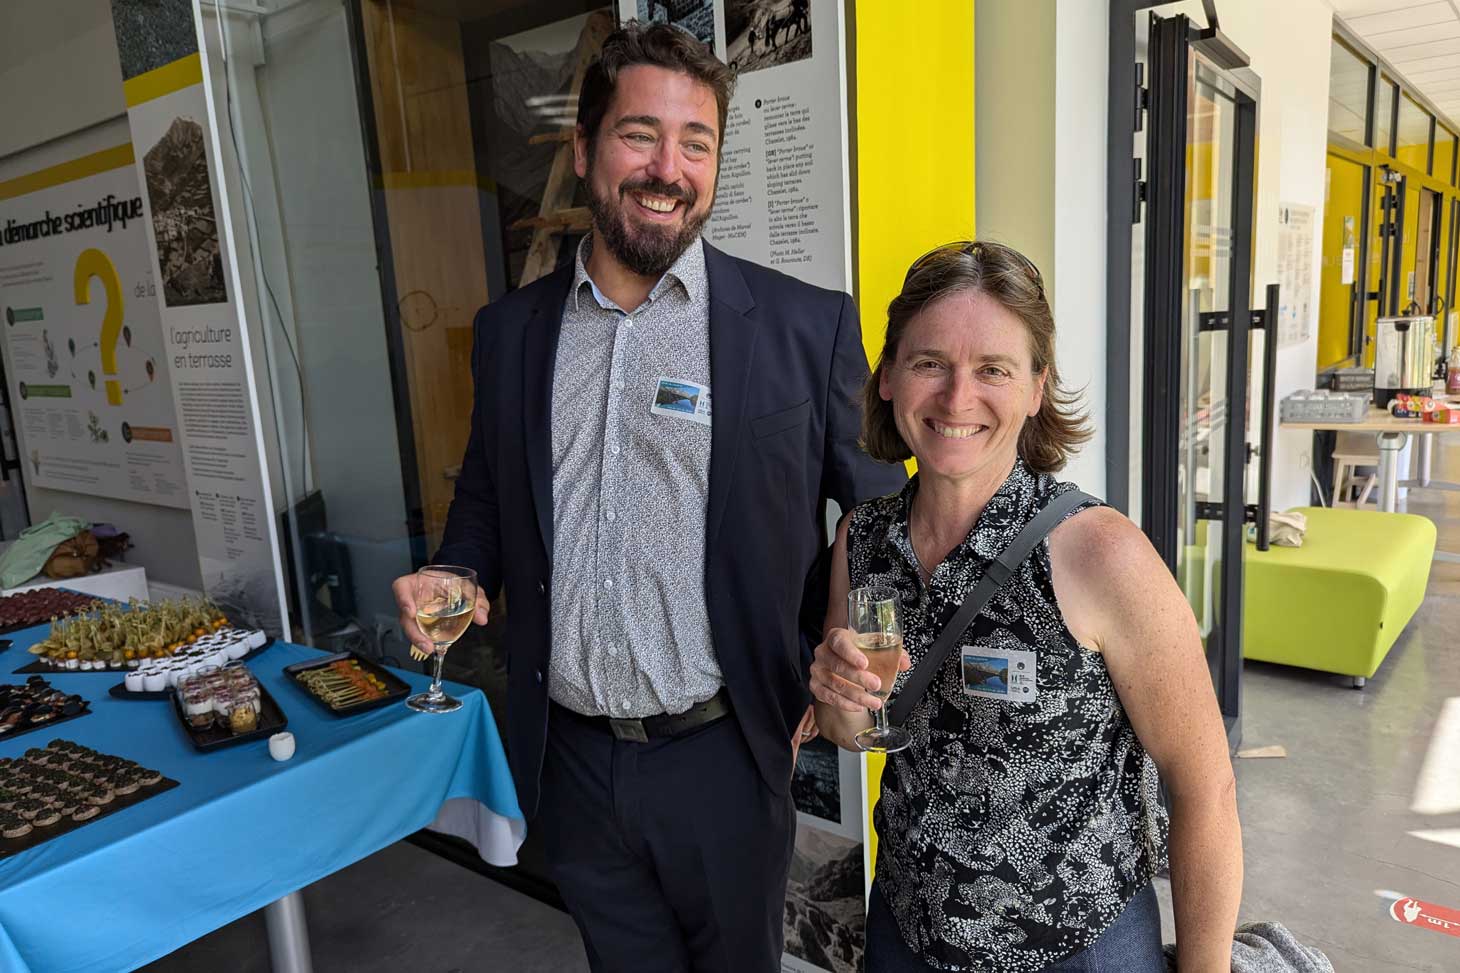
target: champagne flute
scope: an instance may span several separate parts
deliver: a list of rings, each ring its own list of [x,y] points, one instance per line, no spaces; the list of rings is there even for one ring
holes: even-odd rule
[[[874,725],[857,733],[854,738],[859,748],[865,751],[885,753],[903,750],[910,745],[910,736],[902,728],[890,726],[887,721],[887,704],[897,677],[903,648],[903,632],[899,598],[895,589],[884,586],[854,588],[848,595],[848,626],[853,634],[856,646],[866,657],[869,670],[880,679],[880,688],[872,694],[883,701],[883,706],[873,711]]]
[[[461,701],[446,694],[441,687],[442,664],[447,650],[465,631],[471,622],[475,611],[477,594],[477,575],[472,569],[451,565],[429,565],[418,570],[413,578],[416,621],[421,630],[433,644],[434,668],[433,680],[428,691],[414,695],[406,700],[406,705],[414,710],[431,713],[444,713],[454,711],[462,705]]]

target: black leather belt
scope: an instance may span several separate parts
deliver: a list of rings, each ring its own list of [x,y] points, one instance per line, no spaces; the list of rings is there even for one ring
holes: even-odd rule
[[[619,740],[642,743],[654,739],[672,738],[731,715],[732,709],[727,689],[722,688],[711,698],[695,705],[683,713],[658,715],[636,719],[623,719],[604,716],[587,716],[553,703],[553,712],[570,718],[575,721],[609,733]]]

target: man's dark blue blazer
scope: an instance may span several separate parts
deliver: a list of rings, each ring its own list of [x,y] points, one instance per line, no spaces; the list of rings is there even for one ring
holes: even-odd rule
[[[862,500],[898,490],[906,480],[902,466],[874,462],[858,447],[861,389],[868,372],[856,310],[849,298],[725,254],[706,243],[713,412],[704,570],[705,594],[713,641],[737,720],[768,786],[778,795],[786,792],[792,772],[790,739],[810,700],[807,684],[809,652],[798,625],[804,582],[821,548],[820,499],[828,496],[846,510]],[[547,722],[553,532],[551,393],[562,310],[574,274],[570,265],[481,309],[476,316],[473,370],[476,392],[469,440],[436,562],[473,567],[489,597],[507,588],[507,748],[521,807],[528,818],[536,815]],[[665,511],[663,531],[681,529]]]

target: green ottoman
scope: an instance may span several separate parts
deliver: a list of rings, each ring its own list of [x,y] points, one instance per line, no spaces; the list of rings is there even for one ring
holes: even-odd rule
[[[1424,598],[1437,536],[1433,522],[1418,515],[1360,510],[1304,507],[1295,509],[1307,516],[1307,531],[1301,548],[1276,547],[1260,553],[1252,544],[1244,545],[1245,571],[1243,657],[1350,676],[1358,689],[1372,676]]]

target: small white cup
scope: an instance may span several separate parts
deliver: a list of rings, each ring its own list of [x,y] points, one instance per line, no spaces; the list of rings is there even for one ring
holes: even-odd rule
[[[144,690],[148,692],[159,692],[168,688],[168,671],[158,668],[144,673]]]
[[[292,733],[285,731],[271,735],[268,741],[268,748],[271,756],[274,760],[282,762],[291,759],[295,752],[295,739]]]
[[[129,691],[135,692],[144,690],[145,684],[145,674],[138,669],[131,669],[125,674],[124,679],[125,688]]]

